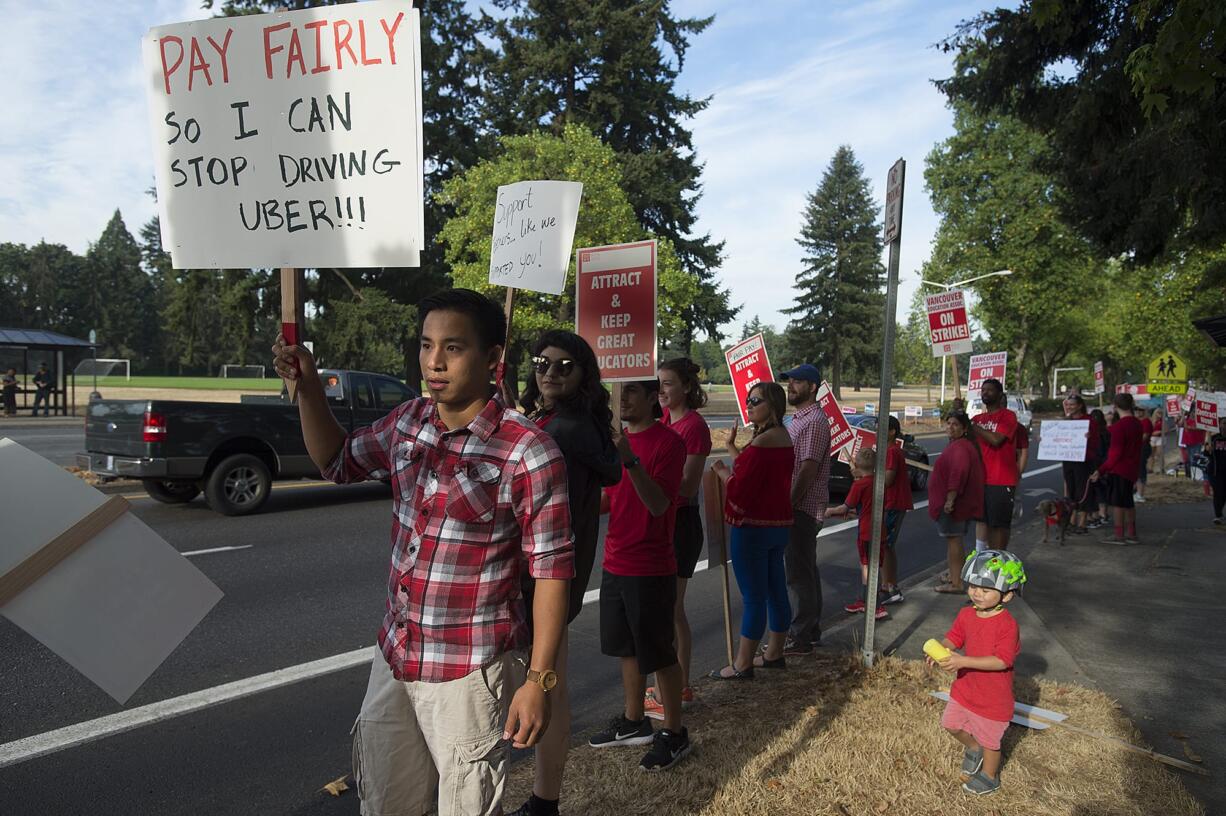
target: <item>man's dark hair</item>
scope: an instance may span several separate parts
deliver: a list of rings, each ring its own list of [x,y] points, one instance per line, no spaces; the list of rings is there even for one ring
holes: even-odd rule
[[[436,310],[457,312],[468,316],[478,337],[479,342],[483,350],[505,344],[507,329],[506,318],[502,308],[489,298],[473,290],[460,288],[454,288],[438,292],[423,299],[418,306],[418,335],[421,336],[426,318],[429,313]]]
[[[1120,393],[1115,395],[1113,402],[1114,406],[1122,411],[1132,411],[1134,407],[1134,399],[1132,395],[1127,393]]]
[[[901,437],[902,433],[901,425],[897,417],[888,414],[888,430],[893,432],[896,436]]]
[[[637,385],[643,388],[649,397],[653,394],[658,394],[659,388],[659,382],[657,378],[647,379],[627,382],[626,385]],[[659,419],[663,417],[663,409],[659,404],[658,399],[652,400],[652,415],[654,419]]]
[[[1005,390],[1004,386],[1001,381],[995,378],[990,378],[983,381],[982,385],[994,384],[1003,394]]]

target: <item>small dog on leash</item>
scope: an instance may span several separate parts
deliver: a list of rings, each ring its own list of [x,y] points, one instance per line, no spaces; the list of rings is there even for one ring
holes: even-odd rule
[[[1058,527],[1059,539],[1058,543],[1063,547],[1066,534],[1076,507],[1071,500],[1065,498],[1044,500],[1038,503],[1036,510],[1045,520],[1042,543],[1048,543],[1049,533],[1052,527]]]

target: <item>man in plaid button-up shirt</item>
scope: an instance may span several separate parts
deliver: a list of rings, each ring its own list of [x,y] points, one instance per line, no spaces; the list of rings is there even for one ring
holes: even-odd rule
[[[299,401],[307,449],[326,477],[340,483],[385,478],[393,484],[392,554],[386,611],[378,640],[382,656],[376,659],[355,732],[355,773],[365,813],[424,813],[437,806],[439,813],[493,813],[499,807],[508,759],[508,739],[520,748],[534,744],[547,726],[550,679],[566,618],[569,580],[574,575],[566,474],[560,451],[550,437],[503,402],[490,386],[490,372],[500,359],[506,320],[497,305],[473,291],[452,289],[421,303],[421,362],[431,397],[409,401],[369,428],[346,435],[331,414],[311,356],[299,347],[275,346],[278,373],[300,379]],[[525,568],[536,580],[530,680],[517,689],[517,651],[529,645],[520,577]]]
[[[829,495],[831,468],[829,422],[815,399],[821,380],[820,371],[813,364],[804,364],[780,375],[787,384],[788,402],[795,410],[787,427],[793,442],[795,457],[792,488],[793,521],[785,554],[785,568],[793,617],[784,651],[785,655],[798,656],[811,653],[820,639],[820,616],[822,604],[821,578],[817,562],[817,537],[822,526]]]

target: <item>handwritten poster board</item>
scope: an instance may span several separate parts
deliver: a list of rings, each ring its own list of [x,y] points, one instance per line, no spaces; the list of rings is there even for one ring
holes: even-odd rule
[[[417,266],[424,240],[420,40],[418,11],[402,0],[375,1],[281,13],[218,18],[156,27],[142,41],[162,240],[176,268]]]
[[[582,249],[577,250],[576,301],[576,333],[589,342],[595,351],[602,378],[605,382],[620,382],[653,379],[657,376],[657,268],[656,240]]]
[[[1037,460],[1081,462],[1086,460],[1087,438],[1090,426],[1090,420],[1043,420],[1040,424],[1040,443],[1037,455]]]
[[[730,374],[733,391],[739,410],[742,424],[749,425],[748,408],[744,403],[751,389],[760,382],[773,382],[774,378],[764,341],[763,335],[759,333],[733,346],[725,351],[725,359]]]
[[[564,290],[583,187],[582,183],[561,181],[526,181],[498,187],[495,207],[488,283],[556,295]]]

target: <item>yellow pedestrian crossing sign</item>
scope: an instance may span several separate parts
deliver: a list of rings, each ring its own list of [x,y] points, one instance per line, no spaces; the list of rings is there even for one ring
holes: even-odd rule
[[[1188,372],[1186,363],[1172,351],[1168,349],[1151,361],[1148,366],[1148,392],[1152,395],[1174,394],[1181,395],[1186,393],[1187,388]]]

